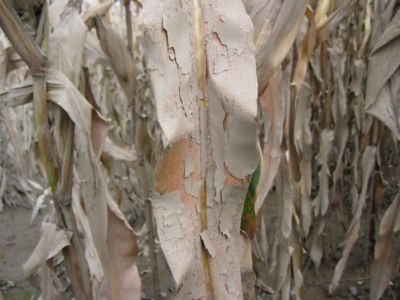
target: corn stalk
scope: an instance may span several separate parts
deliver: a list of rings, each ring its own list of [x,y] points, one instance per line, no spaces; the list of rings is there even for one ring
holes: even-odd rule
[[[98,156],[103,144],[110,145],[104,141],[107,134],[107,125],[77,89],[81,68],[82,51],[87,29],[79,13],[80,1],[69,1],[56,24],[51,24],[54,33],[49,37],[48,33],[47,4],[43,5],[42,17],[39,27],[42,31],[37,33],[37,40],[42,41],[48,55],[48,66],[37,64],[33,56],[25,55],[24,44],[41,54],[25,30],[10,6],[2,6],[1,25],[6,27],[5,32],[12,33],[6,24],[13,24],[21,34],[20,38],[10,35],[11,41],[31,69],[33,79],[28,96],[33,94],[34,112],[39,149],[52,191],[58,218],[55,223],[49,222],[43,228],[42,237],[34,251],[24,266],[24,272],[26,276],[33,273],[39,266],[52,261],[54,256],[62,250],[75,296],[81,299],[122,299],[127,296],[136,298],[140,297],[140,284],[135,263],[137,251],[136,238],[109,192]],[[40,271],[44,276],[42,295],[45,299],[52,299],[61,292],[50,288],[53,271],[45,265]],[[121,157],[123,152],[115,146],[104,147],[109,154]],[[47,121],[50,115],[53,119],[55,136],[51,136]],[[63,41],[73,38],[79,46],[71,50],[71,45]],[[52,158],[57,155],[61,165],[57,173]],[[47,104],[49,100],[57,105],[51,111],[47,111]],[[70,29],[67,34],[63,29],[65,25]],[[50,143],[50,137],[55,143]],[[23,45],[19,52],[19,45]],[[91,252],[92,258],[88,257]]]
[[[156,1],[146,1],[143,8],[146,38],[145,43],[147,65],[154,89],[158,118],[164,137],[163,153],[159,161],[155,176],[155,191],[160,195],[152,201],[160,242],[178,289],[175,298],[240,299],[242,295],[240,264],[247,240],[240,233],[240,221],[244,198],[248,184],[248,175],[253,172],[258,162],[257,142],[255,121],[256,113],[256,85],[255,60],[252,51],[251,24],[241,1],[221,1],[184,3],[181,8],[174,0],[163,3]],[[246,80],[240,79],[242,73],[248,74]],[[224,15],[223,20],[218,18],[219,13]]]

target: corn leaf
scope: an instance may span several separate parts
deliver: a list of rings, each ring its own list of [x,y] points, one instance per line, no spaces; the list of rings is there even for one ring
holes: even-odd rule
[[[400,140],[400,130],[398,106],[398,92],[395,88],[399,85],[400,47],[400,11],[398,11],[376,43],[370,56],[370,61],[368,67],[368,75],[366,95],[366,108],[367,112],[373,115],[382,121],[393,133]]]
[[[374,260],[371,266],[370,299],[375,300],[380,299],[390,281],[394,275],[397,268],[397,261],[399,249],[399,246],[394,236],[396,232],[395,224],[398,220],[400,208],[400,195],[397,194],[391,204],[387,209],[381,221],[379,228],[379,234],[377,242],[375,243]]]
[[[287,0],[283,1],[263,0],[253,1],[247,0],[243,1],[247,11],[251,17],[255,28],[254,40],[256,47],[257,71],[259,86],[258,88],[259,94],[263,93],[270,79],[289,52],[295,40],[303,20],[305,11],[308,1],[304,0]]]

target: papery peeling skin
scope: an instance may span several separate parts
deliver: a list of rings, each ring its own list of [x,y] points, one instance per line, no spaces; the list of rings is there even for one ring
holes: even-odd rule
[[[228,10],[226,14],[223,13],[219,16],[220,22],[216,22],[213,28],[214,33],[216,33],[224,46],[231,51],[235,51],[235,54],[240,55],[244,52],[247,45],[249,35],[240,28],[235,28],[229,21],[230,18],[235,18],[235,14],[232,10]]]
[[[188,155],[185,159],[184,161],[185,165],[185,178],[188,178],[194,171],[194,157],[192,155]]]
[[[200,235],[205,246],[208,252],[211,257],[215,257],[216,253],[216,251],[215,246],[208,230],[204,230]]]
[[[219,196],[220,192],[224,185],[225,177],[224,148],[225,150],[225,135],[223,125],[223,123],[226,117],[226,114],[222,105],[221,101],[209,101],[209,110],[210,130],[211,144],[213,156],[214,166],[214,179],[211,185],[213,185],[216,190],[215,192],[218,198],[217,202],[220,202]],[[216,93],[216,88],[210,88],[208,93],[209,99],[215,99],[219,96]],[[212,87],[214,83],[211,81],[207,84]]]
[[[187,13],[183,11],[180,11],[175,14],[163,15],[163,27],[167,33],[168,43],[168,47],[173,49],[175,53],[175,58],[177,63],[181,70],[182,74],[187,74],[191,73],[192,69],[191,37],[191,34],[189,20]]]
[[[226,165],[232,175],[238,178],[243,178],[253,172],[260,160],[260,155],[258,150],[255,146],[257,142],[255,135],[247,134],[250,132],[256,132],[256,124],[253,119],[238,115],[233,114],[233,116],[228,123],[228,127],[225,133],[225,158]]]
[[[154,200],[154,210],[161,244],[178,287],[176,299],[242,299],[240,264],[241,254],[237,246],[240,235],[240,223],[244,198],[247,192],[249,175],[253,173],[259,161],[256,126],[257,108],[257,81],[251,21],[240,0],[226,0],[200,1],[195,3],[174,0],[158,1],[149,0],[144,3],[143,13],[144,18],[147,55],[151,65],[149,73],[154,88],[159,124],[165,136],[166,147],[160,161],[155,175],[156,189],[161,195]],[[179,35],[180,31],[186,32],[185,23],[189,28],[190,44],[187,49],[183,49],[186,42]],[[153,55],[161,58],[160,69],[155,68]],[[161,45],[156,49],[150,49],[157,40]],[[191,60],[190,71],[186,63],[189,56]]]
[[[193,182],[189,177],[187,180],[186,178],[184,184],[185,192],[191,196],[196,197],[200,196],[199,195],[200,190],[201,186],[201,181],[197,181]]]
[[[169,266],[176,283],[182,282],[191,269],[192,262],[194,258],[193,240],[194,236],[193,227],[191,223],[193,211],[187,206],[182,204],[180,194],[179,192],[174,192],[160,196],[153,200],[154,214],[158,224],[157,230],[160,241],[163,246],[163,250]]]
[[[144,47],[147,54],[146,59],[150,77],[158,83],[153,85],[153,90],[155,97],[157,109],[157,116],[164,134],[164,144],[167,145],[194,132],[196,121],[197,111],[197,107],[193,105],[191,91],[193,86],[191,77],[192,69],[193,50],[191,46],[189,17],[187,9],[181,8],[179,2],[168,3],[170,4],[156,2],[147,2],[143,14],[145,25],[144,36],[145,34]],[[171,49],[175,53],[171,57]],[[175,61],[170,61],[172,57]],[[164,99],[169,99],[169,101],[164,101]]]
[[[233,229],[236,225],[237,218],[241,219],[242,208],[246,193],[247,193],[247,187],[240,185],[233,186],[229,186],[224,188],[221,193],[223,206],[220,217],[219,227],[219,231],[227,237],[229,238],[231,234]]]
[[[216,51],[218,51],[217,58],[214,63],[213,71],[215,75],[229,70],[229,59],[227,51],[225,46],[221,44],[221,48]]]

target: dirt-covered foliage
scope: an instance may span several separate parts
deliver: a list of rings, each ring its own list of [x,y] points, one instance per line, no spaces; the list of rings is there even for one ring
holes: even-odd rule
[[[400,122],[400,3],[396,0],[194,0],[90,1],[68,0],[1,0],[0,5],[0,106],[1,113],[0,211],[11,204],[32,207],[31,222],[42,220],[40,239],[27,260],[21,263],[23,278],[29,278],[38,288],[41,299],[140,299],[148,295],[154,298],[192,299],[392,299],[399,296],[400,167],[399,156]]]

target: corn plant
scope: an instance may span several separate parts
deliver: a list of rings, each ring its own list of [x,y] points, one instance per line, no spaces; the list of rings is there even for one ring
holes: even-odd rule
[[[147,246],[150,252],[153,298],[161,298],[160,261],[165,258],[173,283],[171,299],[313,299],[312,271],[329,270],[330,282],[324,286],[328,294],[344,296],[341,286],[352,261],[362,263],[371,300],[385,298],[399,266],[400,199],[399,194],[399,60],[400,10],[396,0],[237,0],[93,1],[90,5],[78,0],[30,1],[2,0],[0,4],[1,49],[0,84],[0,107],[14,152],[20,183],[29,195],[32,185],[40,194],[34,204],[33,218],[46,199],[50,199],[39,242],[23,268],[24,277],[39,273],[42,300],[73,296],[77,299],[141,299],[141,281],[137,263]],[[130,198],[134,225],[141,214],[147,219],[141,230],[134,232],[123,209],[126,198]]]

